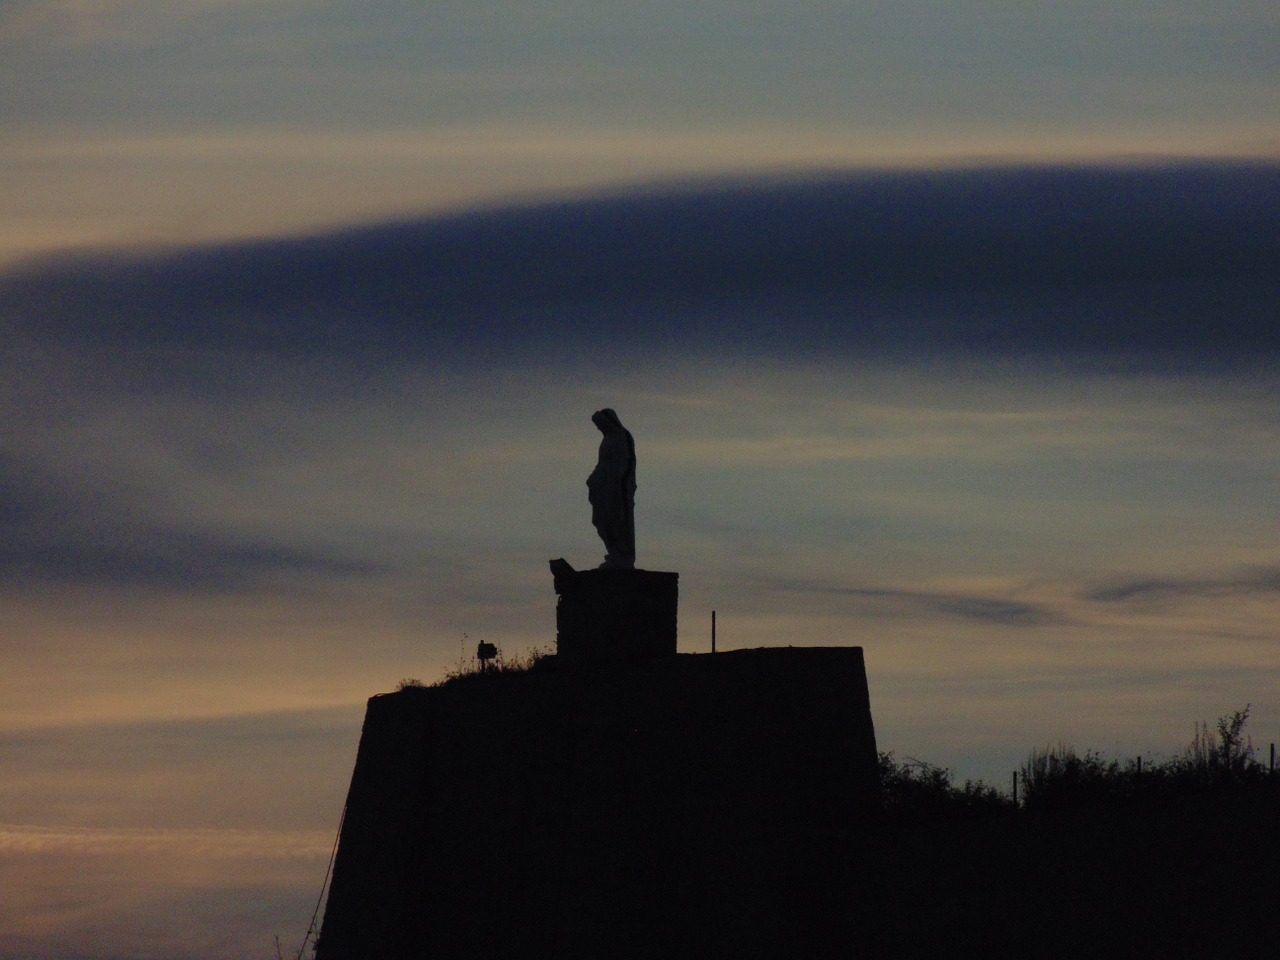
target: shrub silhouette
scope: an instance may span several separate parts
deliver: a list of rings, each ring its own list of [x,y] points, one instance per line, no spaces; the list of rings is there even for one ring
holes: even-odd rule
[[[1010,812],[1014,809],[1012,799],[983,781],[966,780],[962,786],[955,786],[951,770],[908,757],[901,763],[895,761],[892,753],[881,752],[878,756],[884,814],[891,820],[899,822],[915,822],[923,820],[952,820],[986,816]]]
[[[445,675],[442,679],[431,684],[433,688],[462,682],[474,682],[498,677],[525,673],[545,667],[554,661],[554,653],[546,649],[532,649],[526,653],[510,658],[505,658],[500,649],[496,658],[485,663],[473,657],[468,661],[459,660]]]
[[[1069,744],[1033,752],[1021,768],[1022,804],[1025,809],[1045,809],[1127,802],[1138,800],[1170,800],[1215,790],[1255,787],[1273,783],[1268,767],[1256,761],[1251,740],[1243,733],[1250,711],[1250,704],[1217,720],[1215,737],[1206,722],[1196,723],[1193,740],[1180,754],[1161,762],[1143,765],[1140,758],[1125,760],[1106,760],[1092,750],[1080,756]]]
[[[1202,722],[1196,725],[1194,738],[1182,755],[1170,762],[1180,778],[1210,784],[1226,784],[1248,782],[1264,772],[1262,765],[1255,762],[1252,741],[1242,733],[1250,712],[1251,704],[1247,704],[1244,709],[1219,718],[1216,725],[1217,739],[1212,738],[1207,723]]]
[[[1244,733],[1251,707],[1247,706],[1219,718],[1213,729],[1205,722],[1196,723],[1192,741],[1181,753],[1161,762],[1144,764],[1142,758],[1108,759],[1094,751],[1079,753],[1069,743],[1033,751],[1018,771],[1019,791],[1018,803],[1008,794],[981,781],[967,780],[957,787],[950,770],[911,757],[898,762],[891,752],[878,754],[883,808],[888,821],[900,823],[960,820],[1008,813],[1020,808],[1031,811],[1148,802],[1167,802],[1208,792],[1269,786],[1280,790],[1280,778],[1273,777],[1267,765],[1257,762],[1251,739]]]
[[[1022,803],[1027,809],[1072,806],[1115,800],[1132,793],[1137,772],[1137,763],[1122,766],[1119,760],[1107,761],[1092,751],[1079,756],[1071,745],[1061,744],[1056,748],[1034,751],[1021,767]]]

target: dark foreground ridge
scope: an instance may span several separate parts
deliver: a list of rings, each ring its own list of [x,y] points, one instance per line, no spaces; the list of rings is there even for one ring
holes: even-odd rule
[[[578,665],[551,656],[528,672],[400,691],[369,700],[317,960],[414,957],[651,957],[701,954],[758,957],[824,930],[856,861],[851,843],[856,823],[873,820],[879,803],[877,758],[862,651],[858,648],[774,648]]]
[[[1275,774],[1256,763],[1242,733],[1249,707],[1219,721],[1220,743],[1199,734],[1186,758],[1132,769],[1068,751],[1034,755],[1023,771],[1023,805],[982,784],[953,789],[945,771],[898,765],[877,752],[862,648],[768,648],[696,655],[676,653],[678,574],[610,567],[580,572],[558,559],[550,564],[557,596],[557,654],[533,660],[528,668],[465,674],[435,687],[411,686],[369,700],[316,958],[322,960],[405,958],[526,958],[530,960],[884,957],[1231,957],[1275,954],[1280,795]]]
[[[867,782],[865,764],[874,747],[860,650],[780,648],[572,668],[550,656],[527,672],[468,677],[436,688],[411,687],[370,700],[317,960],[383,957],[459,958],[728,957],[742,958],[903,957],[1227,957],[1271,955],[1280,937],[1272,914],[1279,897],[1280,792],[1274,778],[1029,805],[994,804],[985,812],[926,811]]]

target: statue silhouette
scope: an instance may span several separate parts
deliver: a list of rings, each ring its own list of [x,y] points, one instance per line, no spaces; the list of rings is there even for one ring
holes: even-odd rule
[[[592,510],[592,522],[605,545],[606,555],[601,568],[635,569],[634,505],[636,462],[633,436],[622,425],[616,413],[609,407],[592,414],[592,421],[603,435],[599,450],[597,465],[586,481]]]

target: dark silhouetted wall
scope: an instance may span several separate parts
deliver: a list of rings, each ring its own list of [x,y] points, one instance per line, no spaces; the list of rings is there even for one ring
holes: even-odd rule
[[[879,801],[876,748],[862,650],[858,648],[768,648],[575,668],[552,657],[527,673],[464,679],[441,687],[408,689],[370,699],[316,960],[412,957],[638,957],[719,951],[749,957],[803,935],[808,911],[826,911],[821,898],[851,861],[846,841],[853,826],[872,815]]]

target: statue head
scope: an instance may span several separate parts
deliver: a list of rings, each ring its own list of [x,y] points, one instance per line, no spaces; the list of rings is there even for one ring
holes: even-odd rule
[[[592,421],[602,433],[607,434],[619,432],[624,429],[615,411],[611,408],[604,408],[592,414]]]

